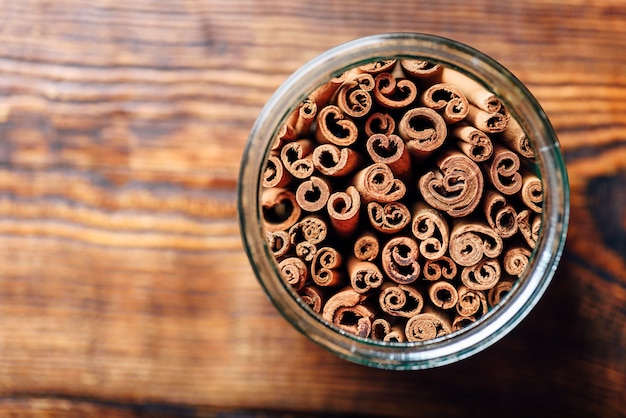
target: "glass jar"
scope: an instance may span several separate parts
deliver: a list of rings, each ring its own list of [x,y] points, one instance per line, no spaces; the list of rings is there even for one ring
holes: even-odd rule
[[[289,323],[317,344],[350,361],[378,368],[402,370],[430,368],[458,361],[490,346],[510,332],[531,310],[543,295],[555,272],[564,246],[569,216],[569,190],[566,170],[558,141],[549,120],[536,100],[522,83],[505,68],[484,54],[464,44],[437,36],[415,33],[388,33],[361,38],[333,48],[315,58],[291,75],[277,90],[264,107],[252,129],[241,162],[238,195],[239,220],[244,247],[258,279],[269,298]],[[313,90],[350,68],[376,60],[401,59],[405,58],[431,61],[452,68],[478,81],[499,97],[530,139],[543,187],[542,226],[534,252],[524,272],[502,302],[470,326],[434,340],[415,342],[383,342],[354,335],[325,322],[297,297],[296,293],[281,278],[276,261],[265,240],[262,211],[260,202],[261,178],[273,139],[284,122]]]

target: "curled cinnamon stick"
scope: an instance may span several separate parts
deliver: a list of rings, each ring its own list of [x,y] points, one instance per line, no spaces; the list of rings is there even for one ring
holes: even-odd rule
[[[487,290],[493,287],[499,282],[501,275],[500,263],[495,259],[486,258],[481,260],[475,265],[463,268],[461,272],[461,280],[464,285],[470,289],[475,290]]]
[[[446,256],[442,256],[441,258],[430,260],[426,260],[424,265],[423,270],[424,279],[430,281],[435,281],[441,279],[441,278],[450,280],[456,277],[457,273],[457,265],[451,258]]]
[[[311,265],[311,272],[313,281],[320,286],[334,286],[341,283],[342,273],[339,269],[342,263],[342,258],[340,253],[335,249],[331,247],[323,247],[318,250],[315,255]]]
[[[476,322],[476,318],[473,316],[468,316],[456,315],[452,323],[451,328],[452,332],[456,332],[468,327],[472,324]]]
[[[263,191],[261,197],[261,204],[263,219],[263,223],[265,230],[271,232],[288,229],[295,224],[300,217],[301,211],[294,194],[288,190],[280,188],[270,188]]]
[[[304,304],[309,306],[313,311],[317,313],[321,313],[323,303],[323,299],[322,294],[316,287],[312,286],[305,286],[299,290],[298,293],[301,299]]]
[[[491,182],[497,190],[504,194],[509,195],[515,194],[521,189],[523,181],[520,171],[520,161],[517,154],[500,145],[495,145],[492,162],[489,168],[489,178]]]
[[[391,234],[399,232],[407,226],[411,219],[411,215],[407,207],[403,204],[399,202],[391,202],[383,205],[377,202],[370,202],[367,206],[367,212],[371,225],[377,230],[386,234]]]
[[[359,66],[358,69],[367,73],[372,74],[377,74],[383,72],[392,70],[396,64],[397,60],[393,59],[388,59],[384,60],[376,60]]]
[[[487,300],[484,291],[471,289],[463,285],[458,288],[458,300],[456,308],[459,315],[466,317],[474,316],[475,317],[484,315],[488,310]]]
[[[444,83],[439,83],[431,86],[423,93],[421,99],[423,104],[428,107],[439,112],[445,121],[449,124],[453,124],[462,120],[468,115],[469,109],[469,104],[467,99],[460,89],[450,84]]]
[[[357,259],[365,261],[372,261],[378,256],[379,250],[379,242],[375,235],[371,233],[366,232],[358,237],[355,241],[353,248],[354,255]]]
[[[383,276],[376,264],[366,261],[362,261],[353,257],[348,260],[347,267],[351,285],[354,291],[358,293],[366,293],[373,289],[380,287],[383,283]]]
[[[518,230],[517,219],[517,214],[514,208],[506,202],[506,198],[497,192],[490,189],[485,195],[483,203],[484,212],[489,225],[493,229],[503,238],[508,238],[516,234]]]
[[[392,238],[387,242],[383,248],[381,256],[382,262],[382,267],[384,271],[390,279],[399,284],[408,284],[414,282],[419,276],[421,266],[418,264],[419,251],[417,243],[409,237],[401,236]]]
[[[492,134],[502,132],[506,129],[509,120],[506,114],[500,113],[499,112],[491,113],[483,110],[471,104],[470,105],[468,114],[466,118],[469,124],[484,132]]]
[[[445,140],[447,135],[447,126],[443,118],[434,110],[424,107],[416,107],[408,110],[403,116],[398,125],[398,130],[400,135],[406,142],[406,146],[412,156],[416,158],[423,158],[433,151],[441,147]]]
[[[280,128],[275,137],[270,148],[272,152],[279,152],[282,147],[286,142],[290,142],[296,139],[297,135],[295,129],[288,123],[284,123]]]
[[[392,116],[387,113],[380,112],[376,112],[369,115],[365,122],[364,127],[365,134],[369,137],[375,134],[391,135],[395,130],[395,121]]]
[[[331,193],[330,187],[327,181],[320,177],[312,176],[309,179],[301,183],[296,190],[296,200],[300,207],[306,211],[311,212],[317,212],[326,206],[326,205]]]
[[[413,342],[430,340],[447,335],[451,333],[451,326],[450,321],[445,317],[436,313],[423,312],[408,319],[405,328],[405,333],[407,341]]]
[[[521,234],[529,246],[534,249],[536,245],[538,240],[541,227],[541,216],[536,214],[532,220],[531,217],[531,212],[528,210],[524,210],[519,212],[517,217],[518,227]]]
[[[299,242],[306,241],[314,244],[318,244],[322,242],[326,239],[328,232],[326,221],[317,215],[310,215],[303,218],[292,226],[289,230],[289,235],[291,244],[295,244]]]
[[[369,92],[374,88],[374,78],[369,74],[360,74],[352,80],[348,81],[342,85],[338,92],[337,101],[337,105],[344,114],[354,118],[358,118],[366,116],[372,108],[373,104],[373,99]]]
[[[345,118],[341,110],[336,105],[328,105],[318,112],[317,122],[316,139],[322,143],[332,143],[339,146],[348,146],[354,143],[358,137],[358,129],[354,122]]]
[[[479,203],[483,192],[484,182],[480,168],[473,161],[463,154],[457,151],[451,151],[445,150],[437,161],[438,170],[433,170],[426,173],[419,179],[419,189],[425,201],[436,209],[444,211],[452,217],[464,217],[472,213]]]
[[[531,255],[531,251],[524,247],[520,246],[516,246],[507,250],[503,258],[503,264],[505,271],[509,274],[513,276],[520,276],[526,268],[528,264]]]
[[[426,258],[430,260],[441,259],[448,250],[449,236],[450,232],[447,223],[445,219],[438,211],[419,202],[415,207],[411,230],[413,234],[419,241],[420,253]]]
[[[494,307],[500,304],[504,298],[508,295],[514,286],[514,282],[507,280],[502,280],[489,290],[488,294],[487,299],[489,306]]]
[[[357,152],[349,148],[344,147],[340,148],[332,144],[323,144],[318,146],[314,149],[312,158],[314,167],[323,174],[330,176],[344,176],[353,172],[359,165],[361,158]]]
[[[498,97],[492,93],[479,83],[468,76],[452,69],[444,68],[441,73],[441,80],[442,82],[454,85],[462,91],[470,103],[479,108],[489,113],[495,113],[501,110],[502,103]]]
[[[394,178],[393,172],[386,164],[380,163],[375,163],[358,172],[354,179],[354,185],[359,192],[363,201],[368,202],[375,201],[385,203],[396,201],[402,198],[406,191],[406,187],[401,180]]]
[[[395,135],[373,134],[368,139],[366,143],[367,152],[374,163],[383,163],[387,165],[395,176],[402,178],[409,178],[411,171],[411,162],[409,154],[405,147],[404,141],[399,137]]]
[[[292,179],[291,175],[284,169],[283,164],[279,156],[275,154],[269,154],[266,166],[263,175],[262,185],[267,188],[274,187],[282,188],[288,185]]]
[[[312,162],[311,155],[313,148],[313,142],[306,139],[302,139],[285,144],[281,151],[281,160],[285,169],[293,176],[299,179],[308,178],[313,173],[314,167]]]
[[[317,251],[317,245],[307,241],[303,241],[296,244],[295,249],[295,254],[301,259],[305,261],[311,263],[314,258]]]
[[[302,289],[308,278],[308,269],[305,263],[299,257],[290,257],[283,260],[279,263],[279,270],[285,282],[297,290]]]
[[[457,144],[459,147],[469,158],[478,163],[483,162],[489,159],[493,152],[493,147],[492,142],[488,135],[472,126],[468,125],[460,125],[451,130],[451,135],[458,139]]]
[[[346,237],[352,234],[358,226],[360,209],[360,195],[354,186],[348,186],[345,192],[340,191],[332,194],[329,198],[327,204],[327,211],[332,225],[340,236]]]
[[[430,299],[434,306],[438,307],[445,310],[450,309],[456,306],[459,298],[457,290],[453,284],[449,281],[439,280],[441,281],[436,281],[431,284],[428,289],[428,294]]]
[[[424,305],[423,296],[414,287],[403,285],[392,286],[386,285],[379,295],[379,304],[383,312],[393,316],[410,318],[420,313]]]
[[[537,213],[542,213],[543,195],[543,186],[541,180],[536,176],[532,174],[527,174],[523,179],[520,195],[521,199],[528,208]]]
[[[296,132],[299,137],[308,137],[310,132],[310,128],[312,124],[315,120],[317,115],[318,110],[318,106],[316,102],[313,98],[309,97],[304,100],[295,113],[295,117],[292,121],[293,126]]]
[[[358,293],[351,289],[347,289],[339,292],[332,296],[326,303],[323,308],[322,315],[323,319],[343,330],[364,338],[369,336],[371,331],[371,325],[374,315],[367,307],[360,303],[364,302],[365,296]]]
[[[535,154],[528,137],[519,124],[519,122],[514,118],[510,118],[506,128],[500,135],[500,140],[510,148],[526,158],[531,159],[535,157]]]
[[[407,79],[401,79],[397,80],[391,73],[386,72],[382,72],[375,76],[375,85],[372,92],[377,103],[385,108],[394,109],[399,109],[407,107],[414,102],[417,96],[417,88],[413,82]]]
[[[502,238],[491,228],[486,225],[476,222],[469,222],[464,220],[456,223],[452,230],[449,243],[449,253],[451,258],[458,264],[462,266],[473,266],[481,262],[483,257],[494,258],[498,256],[502,252],[503,246]]]
[[[414,59],[404,59],[399,62],[402,68],[406,74],[422,82],[439,79],[441,76],[443,69],[442,65],[431,61]]]
[[[276,258],[280,258],[287,254],[287,253],[291,247],[291,244],[288,232],[281,230],[276,231],[266,231],[266,240],[268,244],[270,250]]]

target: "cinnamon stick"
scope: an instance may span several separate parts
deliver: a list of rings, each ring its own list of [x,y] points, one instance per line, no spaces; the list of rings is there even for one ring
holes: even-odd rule
[[[517,154],[500,145],[494,145],[493,159],[488,171],[490,180],[494,187],[503,194],[510,195],[517,193],[521,189],[523,181],[520,171],[520,161]]]
[[[285,144],[281,151],[281,160],[285,169],[293,176],[299,179],[309,178],[313,172],[314,166],[310,155],[313,149],[313,142],[307,139],[302,139]]]
[[[406,187],[402,181],[394,177],[393,173],[387,165],[382,163],[374,163],[363,169],[357,173],[354,179],[354,185],[359,192],[363,201],[368,202],[375,201],[385,203],[396,201],[404,197],[406,191]]]
[[[420,313],[424,305],[423,297],[414,287],[403,285],[392,286],[390,285],[386,285],[379,295],[379,304],[383,312],[389,315],[397,317],[403,317],[410,318]]]
[[[296,201],[301,208],[308,212],[317,212],[326,206],[331,193],[330,185],[327,181],[320,177],[312,176],[309,179],[301,183],[296,190]]]
[[[502,238],[508,238],[516,234],[518,230],[517,219],[517,214],[514,208],[508,204],[506,198],[497,192],[490,189],[485,195],[483,205],[484,213],[490,227],[496,231]]]
[[[348,265],[347,266],[351,285],[354,291],[358,293],[366,293],[373,289],[380,287],[383,283],[383,276],[377,265],[371,262],[359,260],[352,256],[348,261]]]
[[[318,288],[308,285],[310,286],[305,286],[298,291],[299,296],[303,303],[311,308],[315,312],[319,314],[321,311],[323,304],[323,299],[322,294]]]
[[[273,232],[288,229],[297,222],[301,214],[301,209],[298,205],[294,194],[288,190],[281,188],[270,188],[263,191],[261,197],[261,206],[263,218],[263,224],[266,231]]]
[[[375,85],[372,92],[375,99],[378,104],[385,108],[392,109],[400,109],[405,108],[412,104],[417,97],[417,87],[413,82],[407,79],[403,79],[397,80],[392,73],[382,72],[375,76]]]
[[[262,185],[267,188],[277,187],[278,188],[282,188],[288,185],[291,181],[292,177],[284,167],[279,155],[271,154],[268,157],[267,163],[264,171]]]
[[[488,113],[496,113],[501,109],[502,103],[500,99],[475,80],[464,74],[452,69],[447,68],[443,68],[441,74],[441,81],[455,86],[461,90],[470,103]]]
[[[355,241],[353,248],[354,255],[357,259],[365,261],[373,261],[378,256],[379,250],[379,242],[375,235],[371,233],[366,232],[358,237]]]
[[[364,338],[369,336],[371,329],[371,325],[374,315],[368,308],[361,303],[365,300],[365,296],[358,293],[351,289],[347,289],[339,292],[330,297],[323,307],[322,318],[328,322],[343,330]]]
[[[486,161],[490,158],[493,152],[493,147],[491,139],[487,134],[472,126],[468,125],[460,125],[455,127],[450,131],[451,135],[457,139],[457,145],[469,158],[478,163]]]
[[[440,79],[444,67],[440,64],[426,60],[408,59],[404,59],[400,61],[401,67],[406,74],[418,80],[422,83],[426,83],[430,81]]]
[[[452,323],[451,328],[452,332],[460,331],[464,328],[468,327],[477,321],[476,317],[472,316],[468,316],[456,315]]]
[[[437,149],[441,147],[445,140],[447,135],[447,126],[443,118],[434,110],[424,107],[410,108],[403,116],[398,125],[398,131],[400,135],[406,142],[406,146],[412,156],[418,159],[424,158]]]
[[[506,128],[499,136],[500,141],[507,145],[507,147],[515,151],[519,154],[529,159],[535,158],[535,154],[528,137],[521,127],[516,119],[510,117]]]
[[[423,104],[428,107],[439,112],[447,124],[453,124],[466,118],[469,111],[469,102],[461,90],[453,85],[445,83],[439,83],[431,86],[422,94],[421,99]]]
[[[399,232],[407,226],[411,220],[411,214],[406,206],[399,202],[391,202],[383,205],[377,202],[370,202],[367,206],[367,212],[371,225],[377,230],[386,234],[393,234]]]
[[[406,179],[411,176],[411,161],[408,151],[405,147],[404,141],[399,137],[395,135],[373,134],[368,139],[366,143],[367,152],[374,163],[383,163],[387,165],[395,176]]]
[[[538,240],[541,227],[541,218],[539,215],[535,215],[533,219],[531,219],[531,212],[528,210],[524,210],[519,212],[517,217],[518,227],[521,234],[529,246],[534,249],[536,245]]]
[[[303,241],[295,244],[295,252],[296,256],[305,261],[309,263],[312,262],[317,252],[317,245],[313,243],[307,241]]]
[[[417,243],[409,237],[403,236],[391,238],[383,248],[381,255],[382,263],[382,267],[384,271],[390,279],[399,284],[408,284],[414,282],[419,276],[421,266],[418,264],[419,251]]]
[[[521,199],[528,208],[537,213],[542,213],[543,195],[543,186],[541,180],[536,176],[532,174],[528,174],[523,177],[520,195]]]
[[[405,328],[405,333],[407,341],[413,342],[430,340],[450,334],[452,331],[450,321],[445,316],[431,312],[424,312],[410,318],[407,322]]]
[[[389,71],[393,70],[394,66],[395,66],[397,61],[394,59],[388,59],[384,60],[376,60],[359,66],[358,69],[367,73],[372,74],[378,74],[382,72]]]
[[[427,260],[424,265],[423,270],[424,279],[430,281],[435,281],[441,279],[441,278],[450,280],[456,277],[457,273],[457,264],[449,257],[443,256],[437,259]]]
[[[506,272],[512,276],[520,276],[525,270],[528,264],[531,255],[531,251],[524,247],[520,246],[509,248],[504,255],[503,260],[503,265]]]
[[[430,300],[433,304],[435,306],[445,310],[450,309],[456,306],[459,298],[456,287],[451,282],[443,280],[436,281],[431,284],[428,289],[428,293]]]
[[[466,220],[455,222],[450,236],[449,249],[450,256],[458,265],[465,266],[474,266],[481,262],[486,256],[489,259],[499,256],[503,249],[503,243],[502,239],[498,233],[488,226],[478,222],[470,222]]]
[[[369,137],[375,134],[391,135],[395,130],[395,121],[391,115],[387,113],[381,112],[376,112],[369,115],[366,120],[364,126],[364,130],[367,137]]]
[[[411,229],[413,234],[419,241],[419,246],[420,252],[427,260],[435,260],[443,258],[448,249],[449,239],[450,232],[445,218],[436,210],[420,202],[415,207],[413,211],[414,215]]]
[[[306,241],[314,244],[318,244],[322,242],[326,239],[328,232],[328,227],[325,220],[318,215],[310,215],[303,218],[299,221],[289,228],[289,235],[291,244],[295,244],[299,242]]]
[[[468,114],[466,118],[469,124],[484,132],[491,134],[505,131],[509,120],[505,114],[497,112],[492,113],[481,109],[471,104],[470,103]]]
[[[442,152],[437,162],[438,170],[430,170],[419,179],[419,189],[425,201],[436,209],[444,211],[452,217],[465,217],[472,213],[479,203],[483,192],[484,182],[481,171],[477,164],[459,151],[446,150]]]
[[[486,258],[481,260],[476,264],[468,267],[464,267],[461,273],[461,280],[464,285],[470,289],[475,290],[487,290],[493,287],[499,282],[501,275],[500,263],[495,259]]]
[[[297,290],[302,289],[308,278],[308,269],[305,263],[299,257],[290,257],[283,260],[279,264],[279,270],[285,282]]]
[[[291,247],[291,244],[288,232],[283,230],[279,230],[277,231],[266,231],[266,240],[268,244],[270,250],[273,254],[275,258],[280,258],[287,254]]]
[[[354,143],[358,137],[358,129],[354,122],[349,119],[345,118],[341,110],[336,105],[328,105],[318,112],[317,122],[316,139],[321,143],[331,143],[340,146],[348,146]]]
[[[345,237],[350,236],[356,229],[359,223],[360,201],[360,195],[354,186],[348,186],[345,192],[340,191],[332,194],[329,198],[327,204],[327,211],[332,225],[339,235]]]
[[[369,92],[373,90],[374,86],[374,80],[371,74],[360,74],[352,80],[344,83],[338,91],[337,100],[337,105],[345,115],[355,118],[360,118],[365,116],[369,113],[373,106],[373,99]]]
[[[353,172],[360,164],[361,157],[357,152],[349,148],[344,147],[340,148],[332,144],[321,144],[314,149],[312,158],[314,167],[322,174],[329,176],[344,176]]]
[[[507,280],[503,280],[498,283],[492,288],[488,291],[487,299],[489,306],[494,307],[500,304],[502,300],[509,294],[515,284],[511,281]]]
[[[472,317],[481,316],[488,312],[488,308],[487,299],[483,290],[479,290],[471,289],[464,285],[461,285],[458,289],[458,300],[456,308],[459,315],[466,317]]]
[[[342,260],[341,254],[335,249],[331,247],[322,247],[316,253],[311,264],[311,273],[313,281],[318,285],[324,287],[337,285],[341,283],[342,275],[342,271],[338,268],[341,266]]]

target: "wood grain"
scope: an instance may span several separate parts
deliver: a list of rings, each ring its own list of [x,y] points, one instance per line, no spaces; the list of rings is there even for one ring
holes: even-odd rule
[[[626,201],[626,43],[626,6],[620,1],[478,1],[454,2],[294,1],[224,1],[0,0],[0,416],[108,416],[112,417],[353,415],[394,416],[524,416],[531,415],[620,417],[626,415]],[[421,31],[446,36],[471,45],[501,62],[526,84],[546,110],[561,140],[571,181],[572,219],[565,255],[549,291],[528,318],[506,338],[484,352],[451,366],[419,372],[388,372],[354,365],[327,353],[291,328],[265,297],[242,250],[236,218],[236,190],[239,162],[250,128],[265,102],[290,73],[324,50],[360,36],[387,31]]]

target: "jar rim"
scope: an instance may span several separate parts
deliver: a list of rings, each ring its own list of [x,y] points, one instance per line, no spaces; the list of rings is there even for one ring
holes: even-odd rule
[[[553,277],[564,247],[569,219],[569,190],[567,173],[557,137],[547,116],[533,95],[510,71],[485,54],[465,44],[436,35],[408,32],[393,32],[359,38],[332,48],[312,59],[289,76],[274,93],[262,109],[250,132],[241,161],[238,184],[238,215],[243,245],[258,280],[268,297],[288,322],[311,340],[341,357],[354,362],[384,369],[420,369],[439,366],[463,359],[490,346],[507,334],[528,315],[544,293]],[[437,62],[460,71],[482,83],[502,99],[513,117],[517,119],[527,133],[534,148],[544,187],[542,225],[535,253],[516,285],[503,301],[473,324],[447,336],[423,342],[406,343],[387,343],[358,337],[323,322],[320,317],[298,300],[282,279],[264,238],[259,200],[261,187],[260,175],[273,138],[288,116],[316,87],[355,66],[375,59],[419,58]]]

